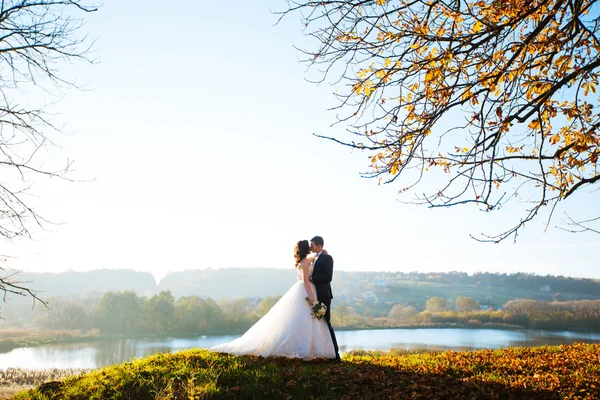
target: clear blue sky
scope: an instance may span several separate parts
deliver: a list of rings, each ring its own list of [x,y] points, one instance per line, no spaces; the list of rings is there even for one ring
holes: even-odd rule
[[[498,233],[507,228],[506,222],[519,217],[510,206],[498,214],[484,214],[475,208],[431,209],[398,203],[397,186],[378,186],[376,181],[360,178],[359,172],[367,170],[368,156],[313,137],[312,133],[343,136],[344,126],[331,127],[336,115],[326,109],[337,105],[331,86],[306,83],[306,65],[297,62],[302,56],[293,46],[311,46],[301,32],[299,16],[288,16],[279,26],[270,11],[285,8],[285,1],[254,2],[234,1],[228,3],[188,1],[175,2],[106,0],[98,12],[88,16],[85,30],[97,39],[94,53],[103,63],[93,66],[79,64],[64,68],[66,76],[88,83],[86,92],[67,91],[58,106],[62,112],[57,118],[65,123],[70,134],[60,137],[63,155],[75,160],[75,177],[93,182],[69,184],[54,181],[37,184],[39,211],[48,218],[64,224],[52,227],[52,232],[35,231],[35,242],[22,241],[8,248],[8,253],[20,256],[11,265],[29,271],[87,270],[101,268],[130,268],[151,272],[158,278],[174,270],[214,267],[293,267],[292,250],[295,241],[322,234],[337,269],[374,271],[458,271],[525,272],[597,278],[598,235],[574,235],[554,229],[566,209],[590,218],[597,209],[598,194],[576,197],[567,209],[559,208],[548,232],[544,233],[544,219],[533,221],[523,230],[516,244],[509,240],[498,245],[479,243],[468,237],[470,233]]]

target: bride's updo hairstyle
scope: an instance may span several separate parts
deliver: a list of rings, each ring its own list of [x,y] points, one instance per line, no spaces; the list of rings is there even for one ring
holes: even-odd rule
[[[302,260],[310,253],[308,240],[300,240],[295,246],[294,251],[295,265],[296,265]]]

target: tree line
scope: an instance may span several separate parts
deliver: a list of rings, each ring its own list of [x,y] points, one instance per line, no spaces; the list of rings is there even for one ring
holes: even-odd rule
[[[581,330],[600,331],[600,300],[546,301],[527,299],[519,299],[507,301],[500,309],[489,308],[481,310],[479,302],[469,297],[458,296],[453,303],[438,297],[428,299],[424,309],[420,310],[414,306],[405,304],[397,304],[393,306],[385,317],[365,316],[356,312],[349,307],[345,309],[345,313],[333,313],[332,318],[332,323],[337,326],[366,326],[393,327],[430,326],[485,327],[495,327],[541,329]]]
[[[33,318],[33,322],[36,326],[53,329],[97,329],[103,334],[135,335],[140,334],[210,334],[236,332],[245,329],[250,326],[269,310],[278,298],[269,297],[254,300],[246,298],[216,301],[212,299],[195,296],[185,296],[176,300],[170,291],[163,291],[155,295],[145,297],[128,290],[119,292],[108,292],[100,297],[55,297],[49,300],[49,309],[38,309]]]
[[[471,275],[464,272],[452,271],[450,272],[430,272],[426,273],[418,272],[410,272],[386,273],[385,276],[390,275],[395,279],[421,281],[438,282],[497,287],[506,287],[530,290],[538,290],[544,286],[550,286],[553,292],[563,292],[585,294],[596,296],[600,296],[600,280],[594,279],[547,275],[545,276],[522,272],[509,274],[505,273],[481,272],[476,272]]]
[[[91,330],[96,329],[103,335],[193,335],[238,333],[243,332],[269,311],[280,297],[248,298],[217,300],[195,296],[185,296],[177,299],[167,290],[151,296],[141,296],[132,291],[108,292],[101,296],[73,297],[55,297],[49,300],[49,309],[37,308],[30,317],[20,321],[20,325],[31,324],[38,328]],[[546,301],[527,299],[510,300],[500,308],[483,309],[478,301],[466,296],[459,296],[451,301],[437,297],[430,297],[423,306],[397,303],[340,301],[332,307],[332,324],[338,328],[346,328],[438,326],[473,327],[502,327],[542,329],[576,329],[600,331],[600,300]],[[15,318],[9,318],[5,323],[16,324]]]

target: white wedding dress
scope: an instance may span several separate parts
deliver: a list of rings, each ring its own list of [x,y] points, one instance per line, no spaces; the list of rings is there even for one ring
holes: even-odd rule
[[[310,304],[305,300],[308,295],[302,279],[302,269],[298,269],[298,280],[281,298],[264,317],[258,321],[241,337],[231,342],[211,347],[211,351],[227,353],[238,355],[250,355],[266,357],[275,356],[291,358],[299,358],[307,360],[317,358],[335,358],[335,351],[327,323],[324,319],[319,320],[312,317]],[[316,294],[315,286],[311,282],[313,294]],[[313,263],[309,269],[311,276],[313,269]]]

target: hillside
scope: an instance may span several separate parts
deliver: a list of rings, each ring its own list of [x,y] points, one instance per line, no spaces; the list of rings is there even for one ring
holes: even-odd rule
[[[290,269],[242,268],[232,268],[228,269],[207,269],[189,270],[170,273],[161,280],[157,288],[158,291],[169,290],[176,297],[195,295],[217,299],[225,298],[277,296],[283,294],[295,280],[295,271]]]
[[[558,300],[562,301],[575,300],[600,300],[600,293],[594,294],[575,292],[542,291],[538,288],[529,289],[505,286],[487,286],[463,283],[453,283],[418,281],[397,280],[385,287],[370,287],[379,300],[388,301],[396,301],[408,304],[423,305],[429,298],[434,296],[453,301],[458,295],[470,297],[484,305],[500,306],[510,300],[519,299],[530,299],[548,301]]]
[[[147,292],[154,293],[156,290],[156,283],[152,274],[148,272],[142,272],[129,269],[102,269],[98,270],[86,271],[81,272],[77,271],[69,271],[58,273],[22,273],[22,280],[28,282],[27,285],[39,292],[44,297],[78,295],[92,293],[103,293],[109,291],[117,291],[132,290],[138,293],[143,294]]]
[[[403,355],[346,355],[341,363],[229,356],[202,350],[193,350],[170,354],[162,354],[58,381],[44,383],[36,389],[17,395],[16,399],[134,399],[184,399],[207,398],[214,399],[277,398],[362,399],[397,398],[402,399],[557,399],[565,398],[590,399],[600,398],[600,368],[597,361],[600,356],[600,345],[575,344],[571,346],[528,348],[512,348],[494,351],[455,352]]]
[[[470,275],[456,272],[444,273],[390,272],[354,272],[335,270],[332,284],[334,295],[338,300],[360,298],[371,292],[377,300],[418,305],[423,305],[428,298],[435,296],[450,300],[460,295],[471,297],[483,304],[499,306],[512,299],[525,298],[540,300],[591,300],[600,299],[600,281],[596,280],[526,274],[502,274],[480,273]],[[283,294],[295,280],[295,271],[290,269],[244,268],[208,269],[171,272],[157,284],[150,273],[131,270],[112,270],[106,269],[84,272],[45,273],[23,275],[25,280],[31,281],[30,286],[40,291],[43,297],[78,295],[83,295],[93,292],[101,294],[108,291],[132,290],[141,295],[153,294],[169,290],[174,297],[193,296],[216,299],[275,296]]]

